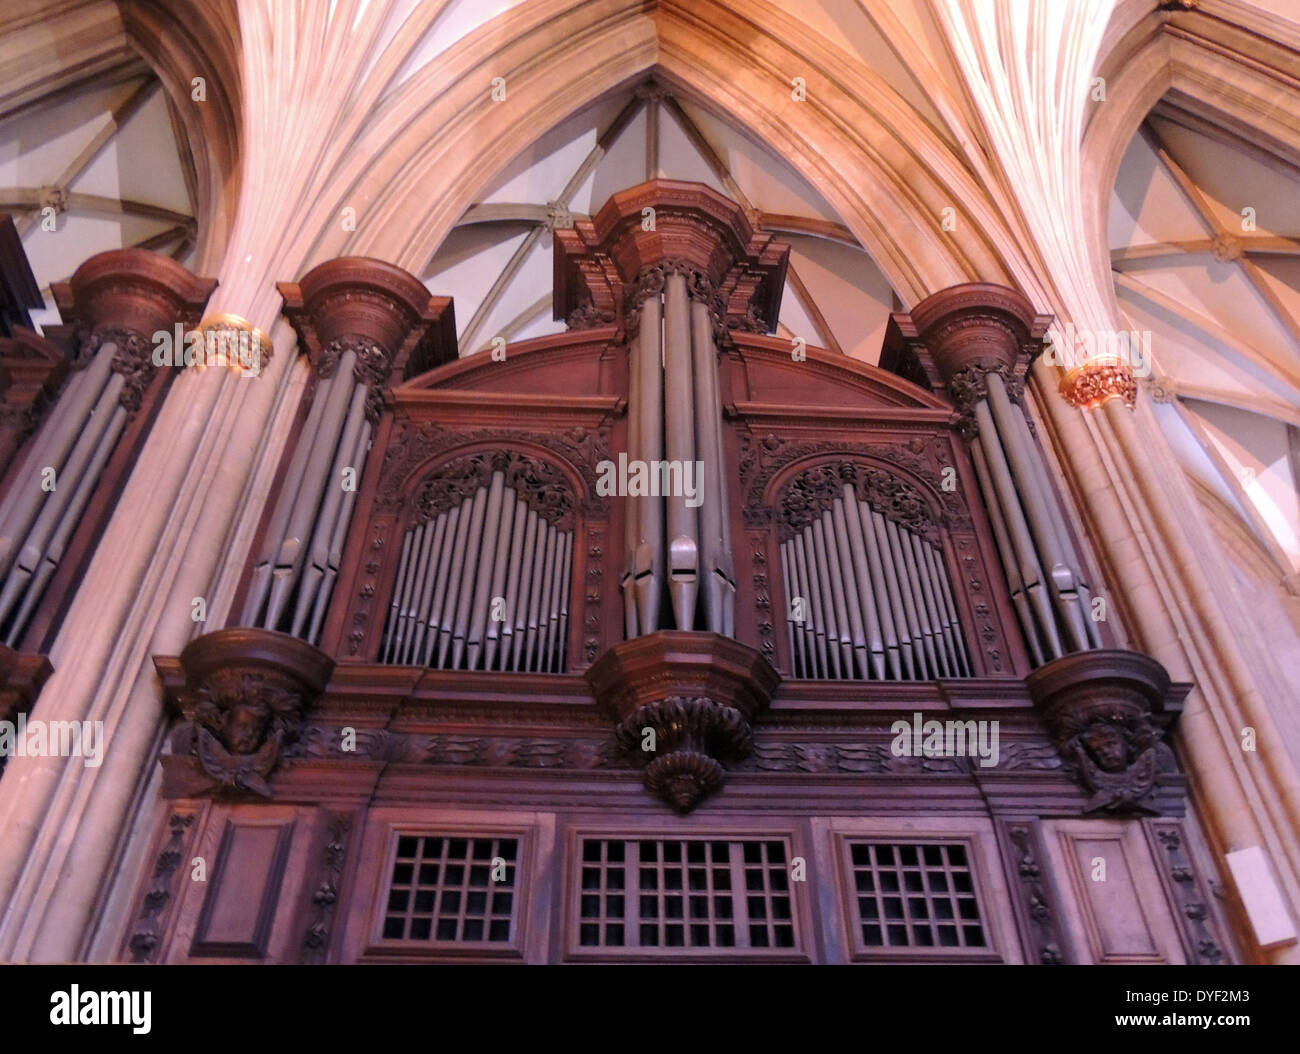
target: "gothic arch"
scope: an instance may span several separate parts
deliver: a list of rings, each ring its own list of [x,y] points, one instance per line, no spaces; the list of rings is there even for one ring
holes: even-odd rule
[[[512,9],[464,39],[382,101],[342,167],[321,191],[311,230],[313,259],[355,252],[387,259],[418,272],[475,196],[528,142],[608,93],[653,74],[755,135],[794,161],[871,254],[905,303],[917,302],[933,291],[971,279],[1008,280],[1007,253],[1016,251],[993,205],[971,174],[923,118],[889,90],[837,68],[833,53],[808,29],[769,6],[746,21],[719,0],[699,14],[666,2],[647,14],[640,3],[616,0],[576,5],[569,0],[549,0]],[[355,202],[367,219],[351,234],[336,222],[338,209]],[[809,98],[802,103],[791,99],[791,76],[807,74]],[[507,101],[493,103],[488,90],[494,76],[506,81]],[[424,191],[435,176],[454,192],[432,201]],[[940,230],[943,209],[953,208],[955,231]],[[738,34],[747,44],[741,51],[726,42]]]

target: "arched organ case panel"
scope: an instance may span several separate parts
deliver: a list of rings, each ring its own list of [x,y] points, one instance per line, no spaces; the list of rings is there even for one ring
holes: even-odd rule
[[[794,675],[804,678],[920,680],[969,675],[971,669],[951,584],[942,521],[917,488],[885,469],[852,460],[834,460],[803,468],[788,478],[778,491],[775,513],[782,582],[791,601],[783,617]]]
[[[799,680],[931,681],[950,678],[1023,676],[1031,668],[998,563],[973,467],[945,406],[908,382],[865,364],[809,348],[806,360],[792,360],[789,341],[736,332],[721,362],[730,463],[722,475],[739,488],[732,498],[747,545],[738,546],[738,638],[761,649],[785,676]]]
[[[496,450],[464,454],[440,465],[421,482],[411,498],[412,520],[404,535],[380,656],[382,662],[450,669],[525,672],[562,672],[566,665],[576,521],[575,492],[563,473],[551,463],[516,451]]]

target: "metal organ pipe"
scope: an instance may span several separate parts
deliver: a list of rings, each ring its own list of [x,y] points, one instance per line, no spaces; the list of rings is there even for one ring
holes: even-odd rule
[[[663,306],[659,294],[652,294],[643,301],[640,309],[639,354],[638,370],[640,399],[640,457],[645,464],[654,465],[663,458],[664,438]],[[635,579],[637,596],[639,629],[642,634],[653,632],[659,628],[659,614],[663,588],[665,559],[663,550],[664,524],[662,502],[643,496],[632,503],[639,525],[635,564]]]
[[[370,428],[365,418],[366,388],[358,383],[353,389],[347,416],[341,436],[337,441],[329,473],[322,481],[322,499],[307,548],[290,631],[294,636],[301,636],[327,571],[330,540],[333,536],[336,519],[346,493],[343,488],[343,473],[346,468],[358,469],[354,457],[359,437]]]
[[[718,387],[717,353],[709,304],[695,299],[691,303],[691,335],[695,381],[695,429],[697,457],[704,470],[696,482],[703,500],[699,509],[702,567],[705,578],[704,601],[706,624],[710,631],[733,636],[736,591],[730,534],[730,523],[724,472],[721,409]]]
[[[1041,491],[1041,481],[1034,464],[1035,456],[1025,443],[1002,378],[991,371],[987,376],[988,399],[1001,441],[1014,471],[1017,488],[1028,516],[1031,531],[1045,568],[1050,568],[1051,599],[1069,639],[1070,651],[1088,647],[1088,638],[1079,604],[1076,573],[1068,561],[1064,543],[1049,510],[1049,495]]]
[[[36,437],[30,442],[23,462],[7,495],[7,507],[0,515],[0,573],[7,572],[28,530],[39,513],[47,496],[40,486],[43,468],[55,468],[56,478],[63,473],[65,461],[75,442],[84,429],[109,380],[111,365],[117,346],[112,342],[102,344],[90,364],[71,378],[59,400],[58,413],[47,418]]]
[[[664,421],[666,456],[669,463],[679,466],[683,474],[694,469],[696,458],[690,321],[686,277],[679,273],[666,276],[664,297],[664,362],[665,410]],[[669,589],[676,627],[683,629],[693,628],[699,576],[699,534],[697,509],[688,504],[684,486],[665,486],[669,493],[665,495],[669,558]],[[668,485],[670,478],[667,468],[663,474],[663,482]]]
[[[980,433],[976,440],[980,445],[995,488],[995,499],[999,502],[1031,609],[1042,637],[1043,650],[1051,660],[1065,654],[1056,627],[1052,602],[1028,525],[987,404],[982,400],[974,406]]]

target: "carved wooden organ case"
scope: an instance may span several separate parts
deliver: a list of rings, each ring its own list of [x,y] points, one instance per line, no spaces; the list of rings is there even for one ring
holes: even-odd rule
[[[773,335],[789,252],[729,200],[701,185],[659,180],[617,194],[591,219],[555,232],[555,310],[568,332],[457,358],[451,307],[393,266],[359,259],[334,260],[281,291],[314,374],[236,605],[237,625],[197,638],[181,656],[155,659],[178,721],[162,766],[173,815],[159,845],[244,853],[300,887],[284,932],[247,921],[232,953],[209,906],[160,910],[134,933],[133,958],[154,958],[167,927],[198,926],[192,945],[165,954],[319,959],[382,955],[383,935],[343,936],[335,900],[364,916],[384,890],[348,876],[384,847],[361,830],[381,816],[532,816],[596,815],[631,830],[690,831],[709,823],[752,825],[769,816],[982,816],[991,826],[1025,955],[1058,962],[1068,941],[1034,908],[1043,817],[1180,817],[1186,784],[1164,739],[1184,693],[1151,658],[1121,649],[1108,626],[1081,622],[1097,584],[1023,413],[1023,375],[1046,326],[1018,293],[992,286],[960,286],[894,318],[880,368]],[[998,722],[998,761],[898,749],[895,722]],[[279,879],[254,891],[268,912],[280,894]]]

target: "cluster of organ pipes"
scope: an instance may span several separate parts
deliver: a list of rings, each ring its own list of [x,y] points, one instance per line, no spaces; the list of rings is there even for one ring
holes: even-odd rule
[[[687,630],[699,628],[734,637],[736,592],[726,494],[722,479],[723,455],[718,370],[708,283],[699,273],[667,265],[653,268],[642,277],[638,327],[629,341],[629,397],[628,458],[656,466],[663,460],[680,465],[699,464],[701,502],[694,508],[683,493],[627,497],[626,570],[622,581],[627,639],[665,628],[665,588],[673,628]],[[702,625],[697,627],[697,606],[702,609]]]
[[[987,394],[972,405],[978,433],[972,441],[972,454],[981,489],[986,500],[997,545],[1008,580],[1012,601],[1036,666],[1071,652],[1102,647],[1099,630],[1091,609],[1091,594],[1081,572],[1082,565],[1023,413],[1013,403],[1003,377],[992,370],[985,375]]]
[[[0,631],[7,646],[16,646],[56,570],[105,465],[128,422],[129,412],[121,403],[124,376],[111,368],[118,344],[105,339],[89,364],[72,376],[60,398],[58,412],[49,418],[38,437],[29,443],[26,458],[14,480],[0,523]]]
[[[371,442],[372,426],[366,415],[368,389],[355,378],[356,351],[344,350],[333,373],[320,381],[254,566],[241,624],[291,633],[313,644],[319,643],[328,601],[336,581],[343,548],[356,499],[356,485]],[[346,487],[347,469],[353,469],[351,485]]]
[[[481,486],[461,503],[408,530],[403,539],[398,576],[381,649],[381,662],[446,669],[533,672],[562,672],[565,664],[574,540],[574,531],[562,529],[530,507],[528,501],[507,484],[505,472],[497,468],[487,486]]]
[[[795,675],[800,678],[909,680],[969,676],[972,672],[943,556],[924,538],[883,515],[858,496],[852,484],[844,483],[842,495],[779,546],[783,578],[790,601],[786,624]]]

